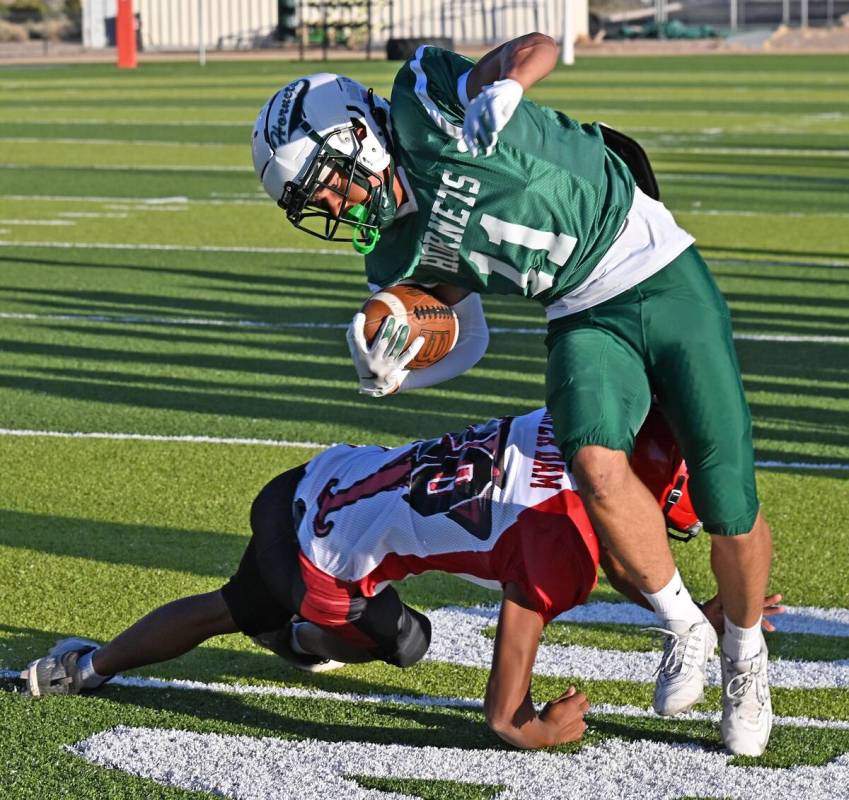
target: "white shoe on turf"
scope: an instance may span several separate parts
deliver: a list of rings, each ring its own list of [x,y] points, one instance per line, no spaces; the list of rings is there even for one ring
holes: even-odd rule
[[[712,656],[717,644],[717,634],[707,618],[691,625],[685,622],[673,620],[667,622],[665,627],[651,627],[642,629],[664,638],[663,654],[658,668],[653,703],[654,710],[661,716],[674,716],[685,712],[704,699],[705,673],[708,659]]]
[[[97,642],[76,638],[68,638],[57,641],[47,655],[33,661],[20,673],[20,678],[23,683],[23,694],[36,697],[52,694],[68,695],[77,694],[84,688],[82,676],[78,667],[79,657],[98,648]]]
[[[721,651],[723,703],[721,726],[721,735],[726,748],[735,755],[760,756],[765,751],[771,731],[773,715],[767,673],[768,648],[762,638],[761,652],[754,659],[734,661]]]

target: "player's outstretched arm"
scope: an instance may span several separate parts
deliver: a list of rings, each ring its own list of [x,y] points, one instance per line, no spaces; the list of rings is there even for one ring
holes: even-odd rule
[[[474,156],[482,155],[487,156],[494,151],[499,133],[509,121],[521,101],[524,91],[550,73],[557,61],[558,48],[553,39],[543,33],[530,33],[506,43],[486,54],[468,74],[465,83],[465,98],[460,99],[468,103],[464,120],[461,150],[466,149]]]
[[[456,377],[472,368],[483,356],[488,348],[489,338],[489,331],[484,314],[480,294],[465,293],[460,301],[443,298],[453,309],[457,317],[458,331],[458,339],[453,349],[439,361],[431,366],[408,371],[399,384],[399,391],[404,392],[436,385]]]
[[[469,101],[475,98],[484,86],[499,80],[510,79],[520,84],[523,90],[526,90],[549,74],[557,64],[558,48],[554,40],[548,35],[537,32],[532,32],[513,39],[488,52],[479,60],[471,71],[467,80],[466,91]]]
[[[586,729],[583,718],[589,706],[585,697],[573,687],[550,703],[537,715],[530,693],[530,682],[543,622],[538,613],[531,608],[519,587],[514,584],[506,584],[496,635],[493,663],[486,691],[485,710],[488,724],[502,739],[517,747],[528,749],[550,746],[578,740]]]

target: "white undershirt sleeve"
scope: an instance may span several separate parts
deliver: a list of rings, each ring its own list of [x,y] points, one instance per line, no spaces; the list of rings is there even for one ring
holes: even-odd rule
[[[486,352],[489,340],[489,332],[483,311],[480,294],[472,293],[452,307],[458,318],[458,341],[452,350],[443,358],[432,366],[420,369],[409,370],[398,390],[402,392],[432,386],[454,378],[466,371],[476,364]]]
[[[460,76],[457,83],[457,91],[459,100],[464,108],[468,108],[470,101],[468,96],[467,83],[471,69]]]

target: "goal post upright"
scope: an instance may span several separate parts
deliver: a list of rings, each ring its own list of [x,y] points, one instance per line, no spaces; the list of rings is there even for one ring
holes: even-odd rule
[[[135,22],[132,0],[118,0],[117,5],[116,32],[117,58],[117,66],[122,69],[133,69],[137,67],[137,56]]]

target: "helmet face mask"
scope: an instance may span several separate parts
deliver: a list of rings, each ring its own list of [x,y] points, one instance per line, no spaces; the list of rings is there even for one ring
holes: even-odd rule
[[[316,153],[300,181],[287,181],[283,188],[283,194],[277,203],[294,226],[321,239],[333,241],[352,241],[359,237],[365,241],[372,231],[378,231],[378,218],[384,190],[383,178],[358,161],[362,146],[353,123],[349,128],[336,130],[323,138]],[[360,205],[365,209],[361,219],[347,215],[350,191],[354,184],[367,191],[369,197]],[[327,143],[339,134],[347,132],[356,147],[352,154],[343,154]],[[339,216],[315,199],[316,194],[330,192],[339,198]],[[340,182],[336,184],[328,182],[334,173]],[[340,225],[348,226],[343,232],[339,232]]]

